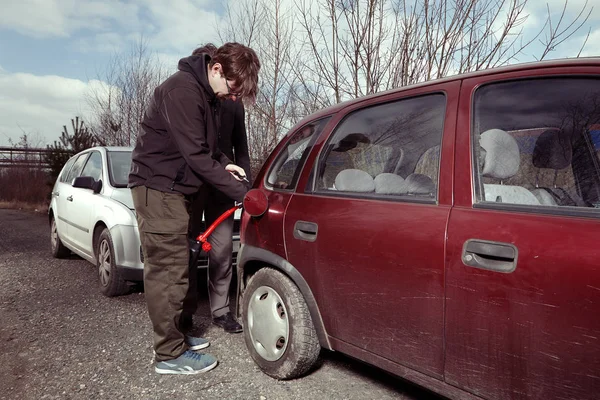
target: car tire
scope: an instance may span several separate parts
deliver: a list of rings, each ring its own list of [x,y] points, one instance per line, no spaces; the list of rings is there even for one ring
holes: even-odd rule
[[[126,294],[129,289],[127,282],[123,279],[121,271],[115,264],[114,249],[112,238],[108,229],[105,227],[99,236],[96,249],[96,258],[98,270],[100,292],[106,296],[111,297]]]
[[[308,372],[317,360],[320,352],[320,344],[306,302],[297,286],[286,276],[277,270],[270,268],[263,268],[251,277],[244,292],[242,305],[243,309],[242,315],[244,326],[244,333],[246,345],[253,359],[266,374],[274,378],[282,380],[296,378]]]
[[[66,247],[63,244],[59,237],[57,229],[57,225],[54,217],[51,217],[50,223],[51,233],[50,232],[52,254],[54,258],[65,258],[70,254],[70,250]]]

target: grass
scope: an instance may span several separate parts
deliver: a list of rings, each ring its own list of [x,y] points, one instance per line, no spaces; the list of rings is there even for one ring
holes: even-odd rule
[[[10,209],[30,211],[42,213],[47,213],[48,209],[48,204],[41,204],[29,203],[21,201],[4,201],[0,200],[0,209]]]
[[[47,213],[52,189],[50,182],[51,178],[48,172],[35,169],[19,168],[7,168],[5,169],[0,169],[0,208],[9,209],[23,210],[43,213]]]

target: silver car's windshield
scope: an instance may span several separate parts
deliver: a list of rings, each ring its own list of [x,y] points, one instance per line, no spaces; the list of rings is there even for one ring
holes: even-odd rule
[[[107,153],[108,167],[111,184],[115,187],[127,187],[128,181],[128,177],[131,164],[131,151],[108,151]]]

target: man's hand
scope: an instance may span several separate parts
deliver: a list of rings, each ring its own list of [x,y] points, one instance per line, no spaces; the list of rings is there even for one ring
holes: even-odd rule
[[[231,173],[236,180],[240,181],[244,181],[248,182],[245,171],[240,167],[234,164],[229,164],[224,168]]]

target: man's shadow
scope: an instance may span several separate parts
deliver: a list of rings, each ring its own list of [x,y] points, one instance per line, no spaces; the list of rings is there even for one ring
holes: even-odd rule
[[[199,267],[197,270],[196,286],[197,300],[197,307],[195,312],[193,315],[193,326],[189,333],[190,335],[202,337],[211,326],[212,324],[212,315],[210,307],[210,302],[208,294],[208,267]],[[236,315],[236,306],[235,301],[237,293],[237,272],[235,264],[232,269],[232,277],[229,292],[229,304],[230,310],[233,315]]]

